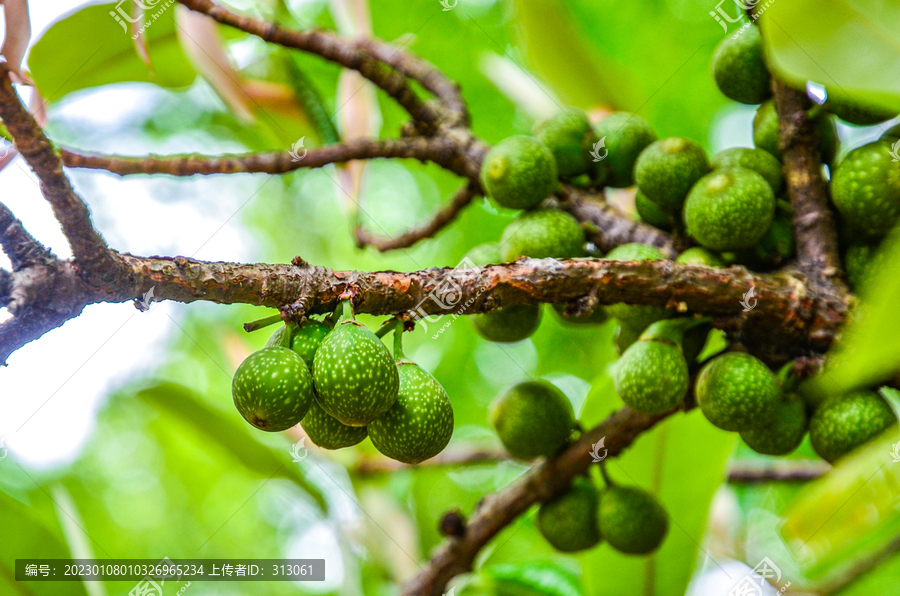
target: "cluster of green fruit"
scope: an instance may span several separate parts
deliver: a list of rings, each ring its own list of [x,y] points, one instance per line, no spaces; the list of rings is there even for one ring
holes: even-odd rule
[[[404,356],[401,343],[403,329],[399,322],[394,323],[394,352],[393,356],[378,336],[354,319],[348,301],[341,304],[344,313],[333,328],[324,322],[310,319],[299,325],[293,323],[280,327],[261,350],[254,352],[243,361],[234,374],[232,388],[234,404],[246,421],[258,429],[275,432],[288,429],[299,423],[312,441],[324,449],[338,449],[356,445],[368,436],[377,450],[388,457],[406,463],[415,464],[435,456],[445,448],[451,437],[454,425],[453,409],[445,391],[434,377]]]
[[[628,554],[647,554],[658,548],[668,531],[668,516],[657,500],[649,493],[636,487],[618,486],[607,480],[607,489],[601,492],[595,487],[590,476],[575,480],[562,494],[540,506],[537,517],[537,528],[553,547],[564,552],[575,552],[593,547],[604,539],[615,549]],[[553,456],[570,443],[577,426],[572,405],[560,390],[548,382],[542,380],[519,383],[494,400],[490,410],[490,419],[507,451],[516,458],[526,459]]]

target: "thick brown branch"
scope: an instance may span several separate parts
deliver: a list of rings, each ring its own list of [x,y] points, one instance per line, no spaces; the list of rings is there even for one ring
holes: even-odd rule
[[[784,169],[793,215],[794,232],[797,246],[798,266],[807,275],[832,280],[839,277],[841,267],[838,252],[837,237],[833,215],[829,207],[829,191],[822,174],[820,150],[820,142],[815,123],[806,113],[811,104],[804,93],[791,88],[773,76],[774,99],[779,121],[780,148],[783,157]]]
[[[316,168],[335,163],[343,163],[354,160],[382,158],[408,158],[434,162],[462,176],[467,176],[468,172],[462,168],[454,147],[447,139],[415,137],[399,139],[355,139],[342,143],[309,149],[297,159],[288,151],[211,156],[189,154],[160,156],[124,156],[88,154],[62,149],[63,163],[68,167],[103,169],[120,175],[143,174],[166,174],[174,176],[208,175],[212,174],[253,173],[281,174],[304,168]]]
[[[23,104],[12,85],[8,66],[3,62],[0,66],[0,118],[14,139],[17,149],[40,180],[42,193],[51,205],[57,219],[60,223],[79,266],[89,277],[99,280],[109,279],[116,269],[116,259],[99,233],[93,226],[87,206],[76,193],[64,173],[61,160],[39,126]]]
[[[210,0],[178,0],[188,8],[207,15],[219,22],[257,36],[266,41],[318,55],[328,60],[357,71],[385,91],[401,105],[416,120],[431,125],[436,125],[440,119],[439,111],[419,98],[411,89],[405,76],[393,70],[380,61],[364,53],[351,42],[323,30],[291,31],[272,22],[236,14]]]
[[[24,266],[39,260],[49,258],[51,253],[27,231],[6,205],[0,202],[0,246],[9,258],[14,271],[19,270]]]
[[[732,483],[753,483],[777,481],[797,481],[801,482],[812,480],[821,476],[830,470],[831,466],[821,461],[795,461],[780,461],[771,465],[761,466],[735,466],[730,469],[728,475],[728,481]]]
[[[626,407],[616,412],[582,437],[558,456],[535,466],[516,482],[500,492],[486,496],[469,519],[461,535],[447,538],[433,554],[426,567],[402,589],[401,596],[438,596],[442,594],[447,583],[452,577],[471,570],[473,561],[481,549],[502,530],[536,503],[548,500],[565,489],[574,477],[588,469],[594,459],[590,455],[592,444],[604,438],[609,457],[622,452],[642,433],[673,412],[656,415],[635,413]]]
[[[479,191],[471,185],[459,190],[451,202],[438,211],[427,223],[416,228],[412,228],[396,237],[384,238],[371,233],[360,226],[355,231],[356,240],[359,247],[372,246],[381,252],[408,247],[423,239],[432,237],[456,218],[459,213],[468,205]]]

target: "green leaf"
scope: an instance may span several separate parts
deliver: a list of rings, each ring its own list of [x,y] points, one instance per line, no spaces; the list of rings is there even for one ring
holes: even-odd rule
[[[116,11],[116,3],[87,6],[51,26],[32,47],[28,61],[32,76],[45,101],[53,104],[74,91],[120,82],[148,82],[169,88],[187,87],[197,76],[184,54],[176,34],[174,15],[178,5],[166,6],[161,0],[144,17],[151,22],[145,31],[152,71],[138,57],[131,35],[110,14]],[[120,6],[126,11],[131,7],[128,2]],[[159,17],[152,21],[152,16],[160,11]]]
[[[577,574],[558,565],[540,562],[497,565],[482,569],[473,584],[496,596],[582,596],[583,594]]]
[[[770,65],[779,75],[799,88],[804,88],[807,81],[815,81],[856,101],[876,104],[900,112],[900,78],[897,67],[900,56],[900,4],[881,0],[777,0],[769,3],[760,20]]]
[[[291,480],[312,497],[324,512],[327,508],[327,503],[319,488],[310,482],[299,466],[292,462],[288,450],[281,454],[255,440],[249,433],[240,416],[230,417],[211,407],[187,388],[169,382],[162,382],[135,393],[140,398],[152,405],[166,410],[182,419],[195,429],[198,435],[206,437],[210,444],[216,445],[230,454],[247,469],[254,473],[266,476],[276,475]]]
[[[0,593],[5,595],[42,596],[87,596],[83,583],[75,581],[57,582],[17,582],[14,578],[15,560],[30,558],[73,558],[61,537],[51,511],[41,515],[36,509],[28,507],[4,493],[0,492],[0,528],[3,528],[3,535],[0,541]]]

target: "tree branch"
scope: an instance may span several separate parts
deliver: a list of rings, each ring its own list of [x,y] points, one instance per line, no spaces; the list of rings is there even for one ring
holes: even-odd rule
[[[352,472],[360,476],[367,476],[405,469],[414,469],[424,467],[464,465],[502,461],[511,459],[508,453],[502,450],[475,449],[477,450],[455,451],[447,450],[430,459],[415,465],[406,464],[385,457],[363,456],[357,461],[356,465],[352,468]]]
[[[52,254],[44,246],[32,237],[5,204],[0,203],[0,246],[11,261],[14,272],[39,260],[50,258]]]
[[[731,483],[753,483],[777,481],[807,481],[815,479],[823,475],[832,467],[824,461],[810,461],[781,461],[763,466],[756,465],[750,466],[734,466],[729,471],[727,480]]]
[[[412,228],[396,237],[384,238],[376,235],[364,229],[361,225],[356,228],[355,233],[358,247],[373,246],[379,251],[383,252],[395,249],[409,247],[423,239],[432,237],[456,218],[463,209],[470,204],[474,197],[478,195],[480,191],[473,183],[458,191],[450,203],[439,210],[429,221],[417,228]]]
[[[803,92],[792,89],[773,76],[774,99],[779,121],[780,147],[783,159],[785,176],[793,214],[793,223],[798,255],[798,268],[808,275],[832,281],[840,277],[841,270],[834,219],[829,206],[829,191],[821,170],[820,142],[815,123],[806,113],[811,104]]]

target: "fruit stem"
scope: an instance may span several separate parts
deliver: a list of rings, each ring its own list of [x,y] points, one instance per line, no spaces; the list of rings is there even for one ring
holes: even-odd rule
[[[280,313],[249,322],[243,324],[244,331],[249,333],[272,325],[282,321]]]
[[[395,361],[399,362],[406,359],[402,347],[402,335],[404,330],[403,323],[400,319],[396,319],[394,325],[394,337],[393,352]]]
[[[639,340],[651,340],[666,341],[681,345],[684,333],[689,330],[700,325],[708,323],[712,321],[711,317],[690,318],[689,317],[674,319],[667,319],[656,322],[652,324],[640,335]]]
[[[285,324],[285,329],[281,339],[280,346],[291,350],[292,344],[292,339],[293,333],[297,326],[293,323]]]
[[[380,338],[382,338],[395,329],[395,328],[400,320],[392,317],[384,322],[380,328],[376,330],[375,335]]]
[[[599,465],[601,474],[605,484],[606,484],[607,488],[613,488],[617,485],[609,476],[606,468],[606,464],[605,460],[601,461]]]
[[[341,300],[336,309],[334,314],[338,316],[338,323],[344,322],[346,320],[355,320],[355,316],[352,305],[351,300],[345,299],[346,300]]]

